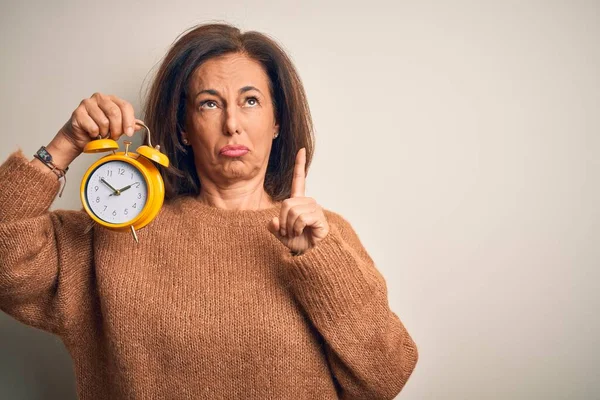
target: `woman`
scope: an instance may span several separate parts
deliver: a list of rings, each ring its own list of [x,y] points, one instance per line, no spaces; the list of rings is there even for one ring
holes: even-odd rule
[[[318,399],[392,399],[402,389],[417,363],[417,348],[398,317],[388,307],[386,284],[348,222],[339,215],[324,209],[304,193],[306,171],[313,153],[311,120],[302,84],[289,58],[270,38],[255,32],[242,33],[228,24],[195,26],[172,46],[155,78],[145,108],[145,120],[157,142],[173,163],[163,174],[167,191],[165,204],[156,219],[138,233],[140,244],[134,244],[129,236],[96,226],[89,230],[90,219],[84,211],[47,211],[57,192],[60,173],[36,158],[30,160],[20,152],[13,153],[0,169],[0,308],[24,323],[60,335],[74,361],[78,392],[81,399]],[[132,106],[122,99],[97,93],[81,103],[47,147],[58,169],[64,169],[81,153],[85,143],[97,137],[133,135],[135,117]]]

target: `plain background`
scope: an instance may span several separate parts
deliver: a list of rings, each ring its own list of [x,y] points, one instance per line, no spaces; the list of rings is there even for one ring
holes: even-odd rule
[[[97,91],[120,96],[133,103],[139,116],[142,96],[155,68],[175,38],[193,24],[221,20],[271,35],[284,46],[294,60],[306,88],[316,128],[317,150],[307,181],[307,192],[324,206],[344,215],[352,224],[388,282],[390,308],[399,315],[419,347],[420,360],[400,399],[599,399],[600,330],[598,285],[600,261],[600,138],[600,5],[598,1],[398,1],[390,2],[196,1],[2,1],[0,12],[0,156],[2,160],[19,147],[28,155],[49,142],[81,100]],[[71,361],[58,338],[19,324],[3,313],[0,317],[0,399],[69,399],[75,397]],[[72,164],[65,193],[52,207],[79,209],[79,182],[93,156],[83,155]]]

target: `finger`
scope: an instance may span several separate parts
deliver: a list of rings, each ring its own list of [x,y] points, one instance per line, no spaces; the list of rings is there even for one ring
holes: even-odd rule
[[[288,213],[288,216],[286,222],[286,231],[288,236],[291,237],[298,236],[295,235],[294,226],[298,218],[302,217],[302,215],[315,212],[317,210],[317,206],[316,202],[314,203],[306,203],[298,205],[292,207]]]
[[[122,116],[121,111],[118,105],[111,100],[106,98],[101,98],[99,102],[98,101],[98,106],[103,112],[109,120],[110,128],[110,134],[112,139],[116,140],[120,137],[123,132],[122,126]]]
[[[134,133],[135,115],[134,108],[130,103],[123,99],[117,97],[113,97],[113,102],[118,105],[121,111],[122,121],[122,132],[131,137]]]
[[[291,208],[300,204],[303,204],[310,200],[312,200],[304,197],[293,198],[285,199],[282,203],[280,211],[279,219],[280,223],[280,232],[281,236],[287,236],[287,225],[286,221],[288,220],[288,214]]]
[[[321,219],[321,215],[318,209],[314,211],[301,214],[294,222],[292,231],[294,236],[298,236],[302,235],[303,231],[307,227],[313,226],[315,224]]]
[[[90,116],[85,108],[86,107],[81,106],[76,109],[73,114],[72,119],[72,124],[88,134],[91,138],[95,138],[99,135],[100,129],[99,127]]]
[[[278,217],[275,217],[269,222],[268,227],[267,225],[269,231],[277,237],[279,238],[279,219]]]
[[[297,152],[296,158],[293,176],[291,192],[291,197],[303,197],[305,194],[305,180],[306,172],[305,174],[306,156],[306,149],[302,148]]]
[[[99,134],[102,136],[106,136],[109,131],[109,120],[102,110],[98,106],[95,100],[89,99],[84,99],[82,103],[88,115],[92,118],[94,122],[99,128]]]

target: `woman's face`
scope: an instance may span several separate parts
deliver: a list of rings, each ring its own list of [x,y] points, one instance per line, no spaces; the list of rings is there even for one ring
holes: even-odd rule
[[[187,104],[186,125],[183,137],[188,139],[193,149],[196,167],[201,181],[208,179],[218,186],[227,186],[237,182],[249,180],[258,176],[264,178],[274,135],[278,132],[279,127],[275,120],[273,104],[269,88],[269,79],[261,64],[240,53],[234,53],[210,59],[195,70],[189,83]],[[228,145],[242,145],[248,150],[226,151],[222,148]]]

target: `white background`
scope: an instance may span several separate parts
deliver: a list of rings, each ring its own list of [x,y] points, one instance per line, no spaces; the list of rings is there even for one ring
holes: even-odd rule
[[[0,159],[20,147],[28,155],[49,142],[81,100],[97,91],[122,97],[132,102],[138,111],[153,69],[179,34],[197,23],[221,20],[274,36],[291,55],[305,84],[316,128],[317,150],[307,181],[308,195],[349,219],[388,282],[390,308],[399,315],[419,347],[420,360],[400,399],[599,399],[598,367],[600,351],[598,278],[600,225],[600,6],[598,1],[300,1],[82,1],[78,0],[26,2],[2,0],[0,8]],[[0,314],[0,399],[74,399],[74,385],[70,360],[59,340]],[[95,157],[84,154],[72,164],[66,191],[53,207],[79,209],[79,181]]]

